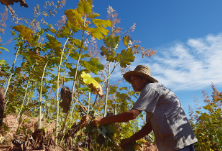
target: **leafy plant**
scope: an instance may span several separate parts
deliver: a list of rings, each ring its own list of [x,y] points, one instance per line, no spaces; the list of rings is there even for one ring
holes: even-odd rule
[[[138,96],[136,93],[131,91],[130,87],[124,87],[118,88],[118,83],[112,84],[109,79],[117,68],[121,69],[123,73],[129,69],[129,65],[133,62],[137,53],[142,52],[142,57],[146,56],[150,57],[154,55],[155,51],[146,50],[136,41],[131,40],[130,32],[135,28],[135,24],[128,32],[123,32],[121,28],[116,26],[119,20],[115,11],[110,6],[108,9],[108,19],[99,19],[100,14],[93,12],[92,0],[80,0],[75,9],[71,9],[65,10],[63,19],[59,26],[54,26],[50,24],[44,25],[37,29],[32,26],[37,22],[37,17],[45,14],[46,12],[41,12],[39,6],[35,8],[34,19],[26,24],[16,25],[12,27],[12,34],[14,38],[16,52],[14,61],[10,68],[6,60],[0,60],[1,65],[6,71],[6,75],[3,75],[4,79],[0,87],[5,87],[6,105],[8,109],[4,112],[7,114],[13,113],[17,114],[17,120],[20,121],[17,133],[21,133],[25,131],[25,127],[21,127],[22,115],[25,114],[34,117],[39,117],[38,123],[38,128],[42,129],[41,120],[45,117],[49,121],[56,121],[56,128],[54,133],[56,140],[56,144],[64,145],[72,140],[71,146],[86,139],[89,143],[83,147],[93,149],[98,148],[97,141],[101,141],[101,145],[104,150],[115,149],[120,149],[119,144],[123,138],[128,137],[139,129],[139,118],[143,118],[141,114],[137,119],[127,124],[123,123],[106,125],[100,128],[94,127],[88,124],[89,120],[101,115],[105,116],[109,113],[116,114],[123,112],[129,109],[133,106],[133,98]],[[61,89],[68,85],[72,87],[69,92],[71,98],[66,111],[62,112],[60,105],[63,98],[59,96]],[[103,41],[103,45],[97,50],[98,41]],[[1,46],[0,48],[7,51],[7,48]],[[22,59],[17,63],[18,57]],[[91,41],[90,46],[87,44]]]
[[[195,115],[194,116],[194,112],[191,108],[190,111],[190,118],[191,116],[190,122],[192,126],[198,141],[195,145],[195,149],[198,150],[218,150],[218,151],[222,149],[222,137],[221,139],[222,131],[222,113],[221,109],[222,105],[222,91],[220,94],[216,89],[215,87],[212,83],[212,87],[213,91],[212,94],[212,98],[211,100],[205,91],[203,91],[203,95],[204,101],[206,104],[203,108],[205,112],[202,111],[201,108],[198,108]]]

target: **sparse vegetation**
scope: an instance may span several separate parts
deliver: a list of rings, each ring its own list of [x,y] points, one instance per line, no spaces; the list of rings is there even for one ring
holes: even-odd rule
[[[80,0],[76,8],[66,10],[62,19],[53,25],[46,22],[44,16],[54,15],[50,9],[48,14],[40,9],[39,4],[34,10],[34,19],[22,19],[26,22],[12,27],[13,42],[16,42],[15,49],[16,52],[13,64],[10,66],[6,60],[0,60],[1,68],[6,74],[1,74],[1,88],[5,91],[6,102],[5,115],[15,117],[12,128],[6,120],[3,127],[0,140],[2,144],[8,145],[12,142],[17,149],[47,149],[59,146],[64,149],[101,150],[121,150],[118,144],[125,138],[133,134],[139,127],[138,120],[131,121],[127,124],[123,123],[107,125],[98,128],[90,125],[89,121],[100,115],[106,116],[110,113],[115,114],[125,111],[132,107],[133,102],[132,98],[138,96],[127,87],[117,87],[121,80],[113,84],[109,79],[116,69],[120,67],[122,74],[127,70],[132,61],[133,62],[136,54],[141,53],[143,57],[151,57],[157,52],[150,49],[146,49],[141,46],[139,41],[133,41],[129,33],[135,30],[135,23],[130,29],[125,31],[117,25],[120,21],[116,12],[111,6],[107,9],[108,19],[99,19],[100,15],[92,10],[92,0]],[[143,147],[149,147],[151,142],[148,143],[144,140],[139,140],[138,143],[147,144]],[[53,2],[46,2],[45,7],[48,5],[57,8]],[[1,50],[12,51],[7,49],[1,43]],[[46,126],[54,124],[49,132]],[[98,45],[98,41],[103,41],[102,47]],[[22,61],[17,62],[18,56]],[[38,17],[42,17],[41,21],[38,21]],[[137,143],[134,147],[141,147]],[[12,137],[13,132],[16,136]],[[67,85],[73,85],[68,88]],[[33,126],[29,125],[32,122]]]

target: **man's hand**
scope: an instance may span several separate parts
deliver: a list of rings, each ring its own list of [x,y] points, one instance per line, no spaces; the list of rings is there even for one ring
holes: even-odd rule
[[[152,131],[152,127],[150,123],[146,123],[140,131],[134,134],[134,135],[127,139],[123,139],[120,145],[122,148],[123,149],[127,149],[125,148],[129,147],[130,144],[139,139],[150,133]]]
[[[122,149],[124,149],[128,147],[129,143],[131,143],[133,141],[129,138],[125,139],[123,139],[120,145]]]
[[[100,127],[101,126],[104,125],[101,120],[104,118],[101,116],[99,116],[97,117],[92,121],[91,122],[92,125],[97,126],[98,123]]]

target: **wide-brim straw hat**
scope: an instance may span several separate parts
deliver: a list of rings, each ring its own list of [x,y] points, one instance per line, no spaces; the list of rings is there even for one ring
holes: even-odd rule
[[[127,72],[123,75],[124,79],[130,83],[132,82],[130,82],[131,80],[131,75],[136,75],[144,77],[151,81],[152,83],[157,82],[159,81],[157,80],[151,76],[151,72],[150,68],[144,65],[139,65],[133,70],[135,71],[131,71]]]

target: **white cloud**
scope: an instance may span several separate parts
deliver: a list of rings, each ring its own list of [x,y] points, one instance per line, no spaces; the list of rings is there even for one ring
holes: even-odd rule
[[[187,43],[176,42],[166,47],[157,48],[158,53],[150,59],[141,59],[141,56],[136,57],[136,61],[132,64],[131,69],[132,70],[139,64],[143,64],[149,66],[151,69],[152,76],[158,80],[161,83],[175,91],[180,90],[195,90],[199,89],[203,90],[205,88],[210,86],[212,82],[216,85],[222,85],[222,71],[221,67],[222,63],[222,33],[217,35],[207,35],[206,37],[195,39],[188,39]]]

